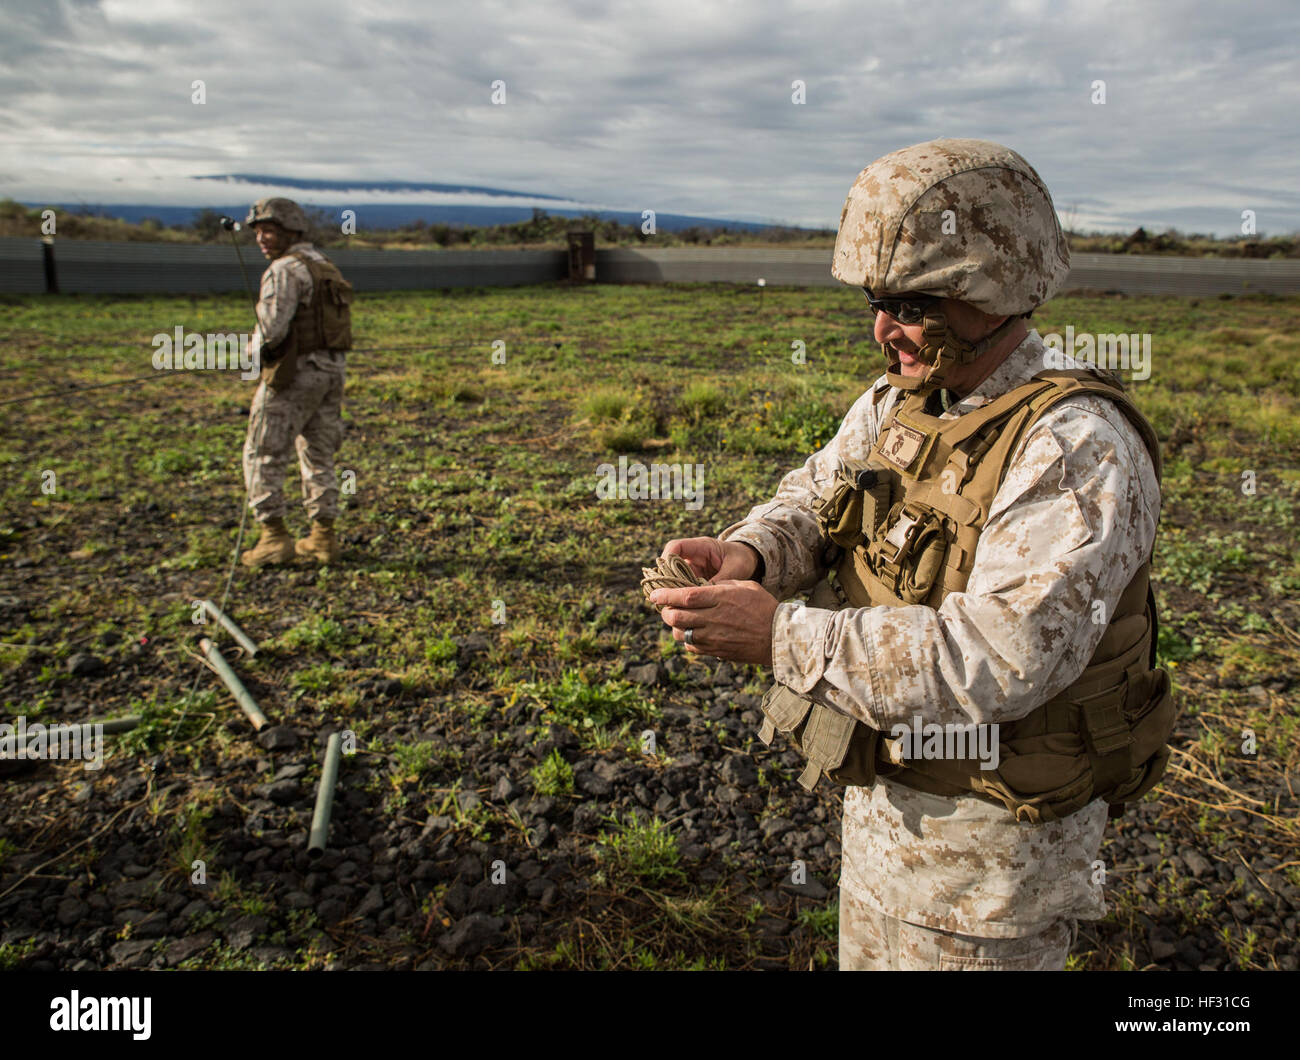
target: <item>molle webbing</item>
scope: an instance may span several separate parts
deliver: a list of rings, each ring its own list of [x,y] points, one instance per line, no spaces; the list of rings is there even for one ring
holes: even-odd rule
[[[350,306],[353,295],[352,285],[345,279],[331,261],[314,259],[301,252],[295,252],[293,256],[307,268],[313,281],[313,294],[308,306],[299,306],[291,324],[296,352],[303,355],[323,349],[337,351],[351,349]]]
[[[1112,804],[1135,800],[1157,783],[1169,755],[1166,744],[1177,714],[1166,673],[1155,668],[1156,613],[1147,560],[1127,585],[1086,668],[1069,687],[1022,719],[998,725],[999,767],[984,771],[974,759],[903,758],[896,741],[776,684],[764,701],[764,740],[781,730],[809,761],[799,782],[810,789],[823,773],[838,783],[870,785],[880,776],[937,795],[971,794],[1004,806],[1020,820],[1035,822],[1064,818],[1099,796]],[[938,608],[949,593],[964,591],[973,566],[976,546],[1014,454],[1035,423],[1056,403],[1081,394],[1097,394],[1115,402],[1138,431],[1160,477],[1160,448],[1153,430],[1118,386],[1085,371],[1046,372],[987,405],[951,420],[924,414],[924,396],[910,393],[885,416],[864,470],[841,471],[821,513],[824,533],[845,552],[833,582],[840,601],[856,607],[921,605]]]

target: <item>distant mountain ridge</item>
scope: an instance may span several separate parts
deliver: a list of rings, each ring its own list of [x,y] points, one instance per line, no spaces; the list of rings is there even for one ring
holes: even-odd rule
[[[326,193],[333,202],[315,201],[315,194],[302,194],[302,206],[341,219],[343,210],[353,210],[358,229],[397,230],[418,223],[481,227],[530,221],[536,208],[550,215],[574,219],[589,216],[640,227],[644,219],[641,210],[596,209],[570,197],[474,185],[431,182],[298,178],[272,174],[232,173],[192,178],[221,196],[221,200],[193,205],[165,203],[31,203],[27,206],[52,206],[74,213],[88,213],[136,223],[153,218],[169,226],[190,226],[202,210],[211,210],[243,220],[252,201],[280,189],[291,192]],[[798,226],[661,212],[655,211],[656,231],[676,232],[691,228],[726,229],[735,232],[757,232],[773,228],[794,228]],[[397,201],[346,201],[346,193],[447,196],[476,196],[489,200],[481,203]],[[237,185],[248,185],[246,201],[232,205],[228,203]]]
[[[428,182],[353,180],[344,181],[285,177],[276,175],[235,173],[223,175],[207,175],[197,179],[229,183],[233,182],[314,190],[399,192],[431,192],[445,194],[475,194],[506,197],[535,199],[559,202],[573,202],[573,198],[530,192],[517,191],[481,186]]]
[[[339,204],[303,203],[310,211],[319,210],[332,217],[341,218],[344,209],[355,211],[358,229],[397,230],[421,221],[427,224],[449,224],[455,226],[489,226],[527,221],[532,217],[534,208],[529,206],[352,203]],[[30,208],[52,207],[69,213],[111,217],[134,223],[153,218],[168,226],[188,226],[205,208],[243,221],[252,203],[245,201],[237,204],[219,203],[182,206],[155,204],[29,202],[22,204]],[[657,231],[674,232],[697,227],[705,229],[724,228],[734,232],[757,232],[776,227],[791,228],[796,227],[684,215],[657,213],[655,219]],[[546,214],[574,219],[594,215],[603,220],[616,220],[623,224],[640,226],[644,220],[639,212],[562,208],[546,208]]]

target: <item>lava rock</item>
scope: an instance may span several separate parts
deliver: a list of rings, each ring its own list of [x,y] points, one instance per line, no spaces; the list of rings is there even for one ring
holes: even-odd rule
[[[622,765],[618,762],[601,759],[594,764],[593,771],[596,776],[612,783],[617,781],[622,771]]]
[[[103,661],[94,655],[87,653],[75,653],[67,661],[67,670],[72,676],[81,677],[87,677],[100,675],[106,672],[106,667]]]
[[[260,746],[267,750],[276,751],[286,751],[295,749],[300,745],[300,740],[296,732],[287,726],[280,725],[267,728],[257,735],[257,740]]]
[[[502,940],[505,921],[501,918],[479,913],[472,913],[462,919],[453,927],[439,938],[439,947],[451,957],[464,958],[475,956]]]
[[[367,917],[379,912],[385,907],[381,885],[375,884],[369,890],[354,912],[357,917]]]
[[[550,739],[556,748],[563,750],[575,750],[581,746],[581,741],[579,737],[572,729],[564,725],[552,724],[549,731]]]
[[[331,923],[340,919],[347,912],[347,907],[343,901],[333,898],[326,898],[319,903],[316,909],[317,915],[323,923]]]
[[[134,924],[132,932],[133,937],[152,939],[160,938],[166,935],[168,930],[168,919],[163,913],[153,912],[148,915],[139,922]]]
[[[153,939],[133,939],[116,943],[110,948],[109,953],[112,964],[125,968],[135,968],[144,966],[147,962],[149,952],[155,943]]]
[[[506,893],[505,885],[498,885],[489,880],[482,880],[471,889],[467,902],[467,909],[476,912],[488,912],[505,902]]]
[[[431,814],[426,820],[419,837],[420,841],[427,840],[436,835],[440,835],[448,831],[454,823],[452,818],[447,815],[435,815]]]
[[[216,939],[212,931],[205,931],[198,934],[171,942],[164,951],[164,956],[168,966],[175,966],[204,950]]]
[[[783,888],[792,893],[806,897],[818,902],[824,901],[829,893],[826,887],[819,881],[815,879],[809,879],[801,884],[786,883]]]
[[[782,817],[774,817],[763,820],[760,825],[760,831],[764,839],[769,841],[780,837],[794,828],[794,824],[789,819]]]
[[[602,798],[609,795],[613,789],[613,784],[592,772],[585,772],[575,775],[575,786],[584,793],[597,798]]]
[[[491,644],[484,636],[477,634],[472,634],[462,637],[453,638],[453,643],[458,647],[458,658],[467,659],[490,652]]]
[[[661,684],[664,677],[664,668],[659,662],[652,662],[646,664],[627,668],[624,675],[627,680],[635,684],[649,687]]]
[[[1178,952],[1177,941],[1176,937],[1165,928],[1157,928],[1148,935],[1148,942],[1153,960],[1159,962],[1165,961],[1173,957]]]
[[[225,928],[223,932],[227,943],[233,951],[238,952],[249,947],[256,937],[266,932],[269,925],[265,917],[258,915],[247,915],[237,919]]]
[[[60,925],[69,927],[81,920],[89,911],[89,906],[81,900],[71,897],[65,897],[59,902],[56,913],[56,917]]]
[[[260,797],[269,799],[277,805],[286,805],[296,800],[300,793],[300,786],[297,780],[287,779],[268,784],[255,786],[253,790]]]
[[[573,831],[579,833],[589,833],[599,824],[601,817],[600,811],[596,807],[589,804],[582,804],[575,809],[573,819]]]
[[[721,779],[727,784],[740,789],[751,787],[758,783],[758,773],[757,766],[752,757],[746,754],[730,754],[722,765],[720,772]]]
[[[284,765],[274,773],[271,783],[278,782],[284,780],[291,780],[296,779],[304,775],[307,771],[307,766],[300,764]]]
[[[663,785],[666,791],[673,794],[680,794],[693,787],[695,780],[695,774],[692,769],[676,764],[664,772]]]
[[[1193,876],[1199,879],[1212,869],[1211,863],[1195,849],[1186,851],[1182,855],[1182,860]]]

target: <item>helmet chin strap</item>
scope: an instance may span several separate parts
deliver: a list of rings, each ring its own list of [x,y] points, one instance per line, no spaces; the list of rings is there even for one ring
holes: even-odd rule
[[[886,375],[889,384],[904,391],[923,395],[946,385],[948,375],[956,367],[972,363],[995,345],[1020,322],[1020,316],[1011,316],[986,337],[975,342],[962,339],[952,332],[942,311],[937,310],[924,316],[922,345],[917,354],[918,358],[930,367],[923,376],[916,378],[901,375],[901,362],[891,344],[882,342],[881,347],[888,363]]]

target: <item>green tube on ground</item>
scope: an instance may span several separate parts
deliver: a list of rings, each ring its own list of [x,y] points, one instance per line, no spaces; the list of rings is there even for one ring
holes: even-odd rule
[[[92,720],[80,723],[52,725],[45,728],[45,737],[47,741],[60,742],[63,734],[75,730],[81,730],[80,740],[85,741],[94,736],[97,726],[103,735],[110,735],[129,731],[137,727],[141,721],[141,715],[131,715],[120,718],[104,720]],[[16,739],[11,739],[13,757],[21,760],[27,757],[26,745],[20,745]],[[9,754],[0,754],[0,759],[7,759]],[[29,734],[28,740],[34,739],[34,734]]]
[[[326,848],[341,755],[341,735],[336,731],[329,736],[326,749],[309,836],[308,853],[310,857],[319,857]]]
[[[116,719],[106,720],[102,722],[94,721],[81,723],[83,728],[87,726],[102,725],[102,733],[107,734],[114,734],[129,731],[137,727],[141,721],[141,715],[132,715]]]
[[[242,684],[220,652],[207,637],[200,639],[200,650],[216,671],[235,698],[241,708],[252,723],[256,731],[260,731],[270,723],[251,695]]]
[[[237,624],[210,600],[205,599],[199,602],[203,608],[225,628],[247,653],[250,657],[255,656],[258,647]]]

